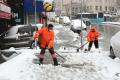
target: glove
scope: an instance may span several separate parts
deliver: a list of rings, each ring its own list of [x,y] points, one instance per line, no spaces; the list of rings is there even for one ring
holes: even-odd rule
[[[49,49],[53,47],[53,45],[52,41],[50,41],[47,48]]]
[[[90,42],[90,38],[87,38],[87,41]]]

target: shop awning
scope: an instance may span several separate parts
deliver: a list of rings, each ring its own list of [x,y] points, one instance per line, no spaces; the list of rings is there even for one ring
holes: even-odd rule
[[[9,13],[5,13],[7,12],[0,11],[0,18],[9,19],[11,19],[11,14]]]
[[[8,6],[2,3],[0,3],[0,18],[9,19],[11,19],[11,8]]]

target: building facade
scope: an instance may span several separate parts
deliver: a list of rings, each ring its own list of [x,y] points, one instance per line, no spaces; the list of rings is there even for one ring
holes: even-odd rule
[[[7,5],[6,0],[0,0],[0,33],[4,32],[6,30],[10,27],[10,22],[9,24],[11,17],[11,8]]]
[[[50,17],[53,16],[54,16],[54,9],[55,4],[54,1],[50,0],[51,1],[40,0],[36,0],[36,3],[35,0],[25,0],[23,1],[24,5],[23,3],[24,15],[24,20],[25,22],[23,23],[28,24],[34,24],[41,23],[46,26],[48,22],[47,22]],[[51,3],[53,6],[51,10],[50,11],[46,11],[46,9],[44,9],[44,3],[47,3],[45,2]],[[51,13],[52,11],[53,13],[53,14]]]
[[[23,4],[23,0],[7,0],[7,4],[10,6],[11,10],[11,18],[10,22],[12,26],[20,24],[24,24],[24,17]]]
[[[116,13],[117,9],[116,11],[117,4],[117,0],[86,0],[86,4],[85,5],[87,12],[91,12],[95,13],[100,12],[112,14]]]
[[[82,12],[80,11],[85,12],[96,13],[100,12],[104,13],[113,14],[117,12],[116,5],[117,7],[117,0],[63,0],[62,5],[63,6],[62,9],[61,9],[64,14],[67,15],[74,17],[74,15],[77,15],[75,14]],[[61,3],[56,3],[56,5],[59,4]]]
[[[120,0],[117,0],[117,15],[119,15],[120,17]]]

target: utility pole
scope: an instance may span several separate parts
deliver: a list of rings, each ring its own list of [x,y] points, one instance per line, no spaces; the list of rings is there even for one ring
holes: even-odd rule
[[[35,1],[34,5],[35,3],[35,27],[36,25],[36,0],[33,1]]]
[[[83,44],[83,37],[82,30],[83,26],[82,28],[82,23],[83,19],[82,19],[83,7],[83,0],[81,0],[81,30],[80,34],[81,38],[81,47]],[[83,49],[82,47],[81,50]]]
[[[70,20],[72,20],[72,0],[71,0],[70,5]]]
[[[35,15],[34,13],[35,17],[35,27],[36,25],[35,30],[37,31],[36,19],[36,0],[34,0],[35,2],[34,1],[35,9]],[[37,41],[35,39],[35,47],[37,50]]]
[[[63,10],[62,12],[63,6],[63,0],[61,0],[61,16],[63,12]]]

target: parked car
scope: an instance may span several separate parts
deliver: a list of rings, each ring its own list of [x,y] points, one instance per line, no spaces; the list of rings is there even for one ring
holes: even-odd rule
[[[0,35],[0,49],[7,49],[11,47],[19,48],[20,47],[25,47],[34,48],[33,44],[34,45],[33,33],[35,30],[36,26],[22,25],[18,25],[11,27],[11,28]]]
[[[101,22],[97,28],[98,28],[99,31],[100,29],[101,35],[102,38],[100,39],[101,43],[100,46],[101,44],[101,48],[102,46],[104,50],[110,51],[110,56],[113,60],[115,57],[119,57],[120,59],[120,41],[119,43],[120,39],[120,22],[102,22],[102,24]]]
[[[115,57],[119,57],[120,59],[120,31],[118,32],[111,38],[110,43],[110,56],[113,60]]]

